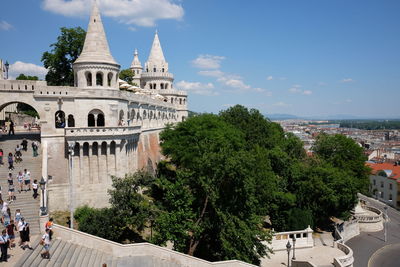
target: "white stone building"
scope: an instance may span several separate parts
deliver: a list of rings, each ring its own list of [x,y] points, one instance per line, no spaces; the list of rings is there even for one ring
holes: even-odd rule
[[[165,60],[158,37],[156,33],[150,55],[143,72],[136,51],[131,69],[135,71],[134,82],[144,87],[136,92],[120,90],[118,77],[120,66],[111,55],[98,8],[94,2],[84,45],[81,55],[73,64],[75,82],[74,86],[48,86],[45,81],[28,81],[0,80],[0,110],[11,104],[19,102],[28,104],[35,108],[40,117],[41,133],[42,175],[47,182],[47,197],[43,200],[50,210],[65,210],[85,204],[95,207],[103,207],[109,204],[107,191],[111,186],[111,175],[122,176],[142,168],[152,169],[161,158],[159,143],[159,134],[168,123],[176,123],[187,118],[187,93],[173,89],[173,75],[168,72],[168,64]],[[158,93],[162,98],[155,97]],[[39,180],[41,177],[32,177]]]

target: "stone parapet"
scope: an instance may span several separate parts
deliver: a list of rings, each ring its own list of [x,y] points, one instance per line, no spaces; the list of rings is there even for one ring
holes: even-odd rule
[[[78,139],[93,139],[93,137],[102,137],[100,138],[117,137],[130,136],[140,134],[141,130],[141,125],[135,125],[133,126],[128,126],[106,127],[77,127],[65,128],[65,136],[67,140]]]

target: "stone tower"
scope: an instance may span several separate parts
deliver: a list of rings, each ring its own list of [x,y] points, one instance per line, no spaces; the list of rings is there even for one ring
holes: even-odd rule
[[[118,76],[120,65],[115,61],[110,52],[97,3],[94,1],[86,36],[82,52],[73,65],[75,85],[76,87],[85,88],[94,88],[99,89],[103,88],[108,89],[114,89],[118,90]]]
[[[132,83],[136,84],[139,88],[141,84],[141,77],[142,71],[143,69],[138,57],[138,52],[136,48],[134,54],[134,58],[133,60],[130,68],[133,74],[133,76]]]

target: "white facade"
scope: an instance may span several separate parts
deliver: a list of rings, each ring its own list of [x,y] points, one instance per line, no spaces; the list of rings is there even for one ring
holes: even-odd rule
[[[45,81],[22,81],[0,80],[0,110],[11,103],[22,102],[31,105],[38,113],[40,117],[41,133],[42,175],[44,179],[52,177],[47,183],[48,203],[49,210],[65,210],[85,204],[95,207],[103,207],[108,205],[108,196],[107,191],[111,186],[111,175],[122,177],[141,168],[153,169],[161,157],[159,145],[159,134],[166,124],[179,122],[187,117],[186,93],[171,89],[163,91],[170,97],[185,98],[184,104],[172,103],[143,94],[120,90],[118,80],[120,67],[111,55],[98,8],[94,2],[84,46],[81,54],[73,65],[75,81],[74,86],[48,86]],[[168,71],[168,63],[163,65]]]

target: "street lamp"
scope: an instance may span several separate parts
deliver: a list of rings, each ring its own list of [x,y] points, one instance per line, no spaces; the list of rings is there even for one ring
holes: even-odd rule
[[[42,216],[47,215],[47,208],[45,206],[45,196],[46,182],[43,177],[42,177],[39,183],[42,194],[42,198],[40,210],[41,210],[41,214]]]
[[[6,78],[4,79],[8,79],[8,76],[9,64],[7,60],[5,64]]]
[[[288,257],[287,266],[290,267],[290,255],[291,245],[289,239],[286,245]]]
[[[295,253],[295,248],[296,240],[296,236],[295,235],[297,234],[294,234],[292,239],[293,243],[293,255],[292,260],[296,260]]]
[[[73,160],[75,143],[69,143],[68,146],[69,164],[69,180],[70,184],[69,185],[70,203],[70,217],[71,219],[70,228],[73,229],[73,217],[74,219],[73,212],[74,207],[73,202],[74,193],[73,190],[73,173],[72,175],[73,169]]]
[[[384,229],[384,242],[387,242],[387,209],[388,209],[387,205],[384,206],[385,214]]]

